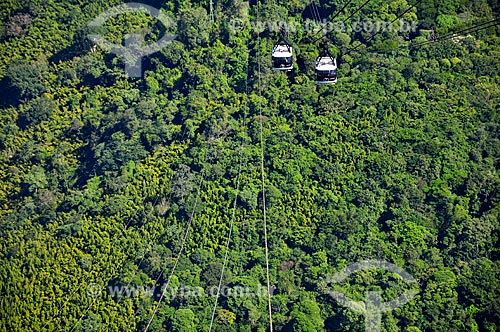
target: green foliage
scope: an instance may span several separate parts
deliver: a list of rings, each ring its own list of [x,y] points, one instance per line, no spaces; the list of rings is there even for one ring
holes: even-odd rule
[[[409,285],[395,275],[376,269],[364,270],[331,287],[360,302],[369,291],[378,291],[385,302],[412,288],[419,294],[406,304],[382,316],[382,331],[495,331],[499,329],[500,131],[498,108],[500,100],[500,56],[498,29],[493,28],[459,39],[406,49],[408,38],[415,43],[427,41],[432,27],[439,34],[493,18],[496,1],[422,1],[404,16],[420,23],[415,33],[384,32],[371,39],[369,33],[348,30],[328,33],[340,65],[338,85],[318,87],[313,83],[314,61],[318,51],[307,31],[289,31],[297,60],[294,73],[274,73],[270,68],[270,50],[277,37],[276,31],[251,31],[256,20],[304,22],[311,4],[303,1],[249,3],[238,0],[216,1],[211,24],[208,1],[148,2],[177,18],[177,25],[166,29],[146,13],[119,14],[105,24],[107,39],[122,44],[128,33],[140,33],[149,44],[168,32],[179,37],[162,50],[143,59],[144,78],[126,78],[122,59],[96,46],[86,37],[88,21],[121,1],[8,1],[0,2],[0,71],[2,94],[0,108],[0,282],[2,289],[0,331],[144,331],[167,280],[171,282],[149,330],[207,331],[213,311],[213,287],[219,283],[230,224],[235,217],[213,331],[267,331],[268,327],[260,152],[263,146],[271,286],[276,287],[271,298],[275,331],[365,331],[364,316],[340,305],[319,283],[355,262],[367,259],[387,260],[403,268],[418,281]],[[349,20],[391,21],[414,2],[375,0]],[[135,293],[120,297],[109,294],[109,286],[151,289],[152,294]],[[333,17],[342,3],[328,0],[317,3],[322,18]],[[364,0],[355,0],[335,20],[345,20]],[[102,285],[100,297],[89,293],[94,284]],[[360,51],[346,53],[361,43]],[[184,237],[183,255],[177,258]],[[240,21],[242,30],[230,26]]]
[[[292,328],[294,332],[300,332],[321,331],[324,326],[323,320],[320,315],[320,309],[318,305],[314,301],[308,300],[304,300],[299,304],[295,306],[291,313],[291,317],[293,317],[293,323]]]
[[[210,27],[209,18],[205,9],[201,7],[194,8],[185,8],[181,13],[181,15],[178,28],[179,38],[183,43],[189,47],[207,46],[209,39],[209,31],[208,27]]]
[[[444,28],[445,33],[447,30],[455,28],[456,26],[460,24],[460,20],[457,16],[449,15],[439,15],[437,18],[438,27]]]
[[[30,99],[39,95],[48,89],[43,77],[43,65],[27,63],[22,61],[18,61],[10,64],[6,72],[6,76],[9,86],[19,99]]]
[[[175,312],[174,317],[172,321],[171,331],[176,332],[196,332],[195,315],[191,309],[180,309]]]
[[[28,109],[21,113],[21,122],[25,125],[35,125],[40,123],[41,121],[48,120],[54,111],[57,106],[54,101],[44,96],[38,98],[31,101],[28,105]]]

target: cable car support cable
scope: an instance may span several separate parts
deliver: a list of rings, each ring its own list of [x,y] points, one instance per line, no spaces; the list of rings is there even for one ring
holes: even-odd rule
[[[219,298],[222,285],[222,282],[227,262],[229,248],[232,234],[235,217],[237,202],[239,194],[240,186],[240,180],[243,162],[243,154],[245,142],[245,137],[243,136],[241,141],[239,157],[239,166],[236,183],[236,191],[234,200],[229,230],[227,238],[227,242],[225,250],[223,263],[221,273],[219,280],[218,286],[213,309],[210,323],[209,332],[211,332],[213,325],[215,317],[216,310],[218,303]],[[247,52],[247,58],[246,79],[245,81],[246,93],[248,97],[248,63],[249,57]],[[246,128],[246,120],[247,114],[246,109],[244,109],[243,120],[243,128]],[[247,50],[248,48],[248,40],[247,42]]]
[[[432,40],[427,41],[418,43],[413,45],[409,45],[399,46],[388,50],[378,51],[368,51],[375,53],[387,53],[392,52],[396,50],[408,48],[409,49],[413,49],[432,44],[452,39],[462,35],[465,33],[472,33],[480,31],[489,28],[493,27],[500,24],[500,20],[496,19],[491,21],[481,23],[470,27],[465,29],[443,35],[436,38]]]
[[[417,0],[415,3],[408,8],[402,13],[395,18],[395,19],[390,22],[391,25],[401,18],[412,9],[418,5],[423,1],[421,0]],[[382,32],[384,31],[382,30],[380,30],[373,34],[365,41],[366,43],[370,41],[377,35]],[[360,44],[354,48],[347,51],[346,54],[348,54],[351,52],[356,50],[364,44]]]
[[[273,332],[272,307],[271,304],[271,293],[269,271],[268,243],[267,228],[266,202],[265,191],[265,181],[264,158],[263,126],[262,113],[262,108],[260,102],[261,98],[259,98],[259,117],[260,127],[261,163],[261,169],[262,189],[263,211],[264,232],[265,252],[265,261],[266,273],[268,305],[269,321],[270,332]],[[257,64],[258,70],[258,87],[259,97],[261,97],[261,68],[260,43],[261,43],[259,30],[257,31],[258,49],[257,48],[258,55]],[[259,20],[260,14],[259,15],[260,10],[259,1],[257,3],[257,21]]]
[[[439,41],[443,41],[447,40],[452,39],[465,33],[472,33],[489,28],[493,27],[500,24],[500,20],[499,19],[495,19],[490,21],[481,23],[465,29],[457,31],[457,32],[448,33],[442,36],[437,36],[435,40],[428,41],[419,43],[414,45],[410,45],[410,48],[414,48],[434,43]]]
[[[147,332],[154,318],[165,295],[167,291],[170,282],[176,269],[184,248],[194,216],[198,202],[203,183],[205,178],[205,174],[202,174],[196,196],[192,211],[186,227],[180,249],[174,263],[174,265],[169,276],[155,308],[152,314],[150,319],[147,324],[144,332]],[[160,273],[156,281],[157,282],[165,270],[167,266],[166,264]]]
[[[69,331],[73,331],[80,322],[86,315],[90,308],[97,300],[96,297],[86,309],[83,314],[75,324]],[[62,307],[66,304],[88,279],[89,278],[85,278],[84,283],[80,283],[76,290],[71,293],[69,298],[57,309],[60,311]],[[114,276],[116,272],[123,268],[125,265],[132,258],[129,258],[118,264],[118,268],[110,274]],[[42,328],[42,330],[58,315],[54,315]],[[160,196],[157,196],[154,201],[153,207],[157,205]],[[132,221],[134,218],[130,218],[125,226],[126,230]],[[145,251],[137,268],[139,268],[147,252]],[[177,140],[179,136],[179,131],[174,137],[172,141],[173,143]],[[186,127],[182,134],[181,141],[183,140],[186,132]],[[153,239],[151,237],[148,244],[151,244]],[[173,194],[170,194],[168,200],[169,202]],[[158,223],[158,220],[154,224],[155,227]],[[137,215],[139,210],[137,210],[135,215]],[[127,288],[130,284],[130,281],[127,286]],[[143,206],[145,202],[144,199]]]
[[[345,19],[341,22],[344,23],[344,24],[357,13],[365,7],[371,0],[366,0],[361,6]],[[320,38],[315,39],[312,43],[313,44],[317,42],[318,41],[324,37],[322,36],[318,37]],[[325,25],[323,28],[324,29]]]
[[[331,19],[332,21],[341,14],[344,9],[355,0],[349,0],[348,2],[344,4],[344,6],[340,9],[338,11]],[[325,25],[318,31],[311,36],[311,37],[315,37],[318,34],[325,29],[326,25]]]

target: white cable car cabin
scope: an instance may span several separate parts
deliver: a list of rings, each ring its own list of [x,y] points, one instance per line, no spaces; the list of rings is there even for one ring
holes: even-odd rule
[[[292,47],[287,44],[277,44],[272,50],[272,62],[273,70],[278,71],[291,71],[293,68],[293,52]]]
[[[293,52],[292,48],[287,41],[286,38],[288,35],[286,30],[283,25],[280,29],[280,38],[273,48],[272,51],[272,62],[273,70],[278,71],[291,71],[293,68]]]
[[[337,83],[337,62],[335,57],[333,57],[329,50],[329,42],[328,38],[324,37],[321,46],[321,50],[319,55],[315,61],[316,83],[317,85],[333,84]]]
[[[329,55],[324,56],[319,56],[315,61],[316,80],[316,84],[322,85],[327,84],[333,84],[337,83],[337,64],[336,59]]]

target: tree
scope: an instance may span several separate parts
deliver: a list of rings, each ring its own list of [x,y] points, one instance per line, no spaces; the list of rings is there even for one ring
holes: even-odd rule
[[[195,315],[191,309],[177,309],[172,320],[171,331],[176,332],[196,332]]]
[[[44,96],[42,96],[33,100],[28,104],[28,108],[21,116],[21,126],[24,127],[27,125],[34,125],[38,124],[42,121],[49,119],[53,112],[57,108],[56,104],[53,100],[48,98]]]
[[[32,22],[33,18],[30,14],[26,13],[18,13],[9,18],[6,27],[6,35],[9,37],[20,37],[26,34],[29,28],[30,23]]]
[[[209,29],[211,25],[209,17],[205,9],[201,7],[191,8],[184,10],[181,14],[178,26],[178,30],[179,40],[185,43],[188,47],[193,48],[199,46],[207,46],[209,42]]]
[[[25,61],[12,61],[6,71],[6,78],[9,86],[14,92],[18,99],[31,99],[41,94],[47,90],[47,85],[44,80],[43,76],[45,68],[44,65],[29,63]]]
[[[305,332],[322,331],[324,327],[324,321],[320,313],[320,309],[318,305],[315,301],[311,300],[304,300],[296,305],[291,313],[291,317],[293,318],[293,332]]]

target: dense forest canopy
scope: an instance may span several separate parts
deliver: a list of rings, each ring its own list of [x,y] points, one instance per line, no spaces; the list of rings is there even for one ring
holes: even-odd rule
[[[382,301],[389,301],[410,290],[416,293],[408,302],[382,314],[382,331],[500,331],[500,117],[500,45],[497,0],[334,0],[304,1],[178,0],[145,2],[170,18],[169,26],[143,11],[115,14],[98,29],[88,23],[123,1],[41,0],[7,0],[0,3],[0,261],[0,331],[208,331],[214,313],[213,331],[269,331],[263,208],[266,204],[273,331],[365,331],[365,314],[345,306],[331,295],[333,289],[356,301],[365,302],[367,294],[379,294]],[[124,67],[128,59],[96,45],[89,35],[98,32],[113,44],[123,45],[132,33],[151,45],[167,33],[177,37],[158,52],[142,58],[142,78],[129,77]],[[331,41],[330,50],[338,59],[338,84],[316,87],[313,63],[323,34]],[[271,49],[279,36],[276,21],[288,24],[288,39],[294,50],[294,70],[289,73],[271,71]],[[339,283],[325,282],[353,264],[368,260],[391,263],[407,272],[417,282],[407,282],[396,273],[375,267],[354,271]],[[413,22],[415,28],[375,32],[356,28],[355,22]],[[346,29],[306,29],[318,20],[343,23]],[[220,281],[224,291],[214,311],[214,291]],[[226,265],[224,258],[230,229],[231,235]]]

